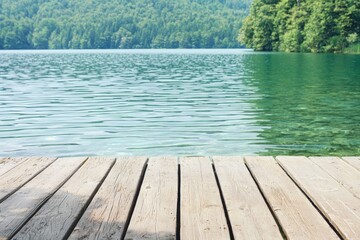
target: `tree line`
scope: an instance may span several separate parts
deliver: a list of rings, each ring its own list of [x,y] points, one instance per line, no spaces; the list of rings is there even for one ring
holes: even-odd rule
[[[238,30],[241,26],[243,18],[247,15],[251,0],[117,0],[15,0],[0,0],[0,49],[95,49],[122,48],[232,48],[241,46],[237,39]]]
[[[250,14],[245,19],[239,35],[239,41],[247,46],[256,50],[267,51],[310,52],[343,52],[350,46],[360,43],[360,0],[254,0],[250,10]]]

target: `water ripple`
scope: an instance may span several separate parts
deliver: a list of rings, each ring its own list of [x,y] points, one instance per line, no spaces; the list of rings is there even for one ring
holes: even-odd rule
[[[133,51],[11,51],[0,55],[0,136],[2,143],[0,147],[0,155],[54,155],[58,156],[97,155],[238,155],[279,152],[284,153],[301,152],[306,144],[309,153],[313,153],[312,149],[324,147],[329,151],[334,144],[328,139],[319,145],[318,139],[305,141],[294,126],[304,130],[308,137],[311,131],[305,125],[320,123],[324,118],[312,120],[312,116],[324,114],[324,107],[312,108],[314,104],[323,102],[328,107],[317,87],[318,81],[304,91],[312,94],[311,99],[321,97],[310,106],[302,106],[291,93],[278,89],[289,84],[293,92],[298,86],[298,79],[306,79],[293,69],[280,84],[275,80],[279,77],[277,72],[270,69],[272,65],[264,65],[264,58],[270,56],[240,50],[174,51]],[[352,120],[345,126],[330,128],[349,137],[359,133],[359,127],[355,122],[360,120],[358,115],[351,115]],[[346,99],[346,106],[359,107],[359,97]],[[306,112],[299,123],[294,117],[294,110]],[[357,81],[346,94],[350,94],[359,89]],[[284,121],[283,129],[279,129],[278,122]],[[348,145],[358,144],[358,137]],[[295,102],[293,110],[287,104]],[[331,132],[328,128],[319,135]],[[286,111],[285,115],[278,110],[282,108]],[[346,134],[340,131],[348,129]],[[288,79],[295,79],[291,84]],[[331,93],[338,88],[327,91]]]

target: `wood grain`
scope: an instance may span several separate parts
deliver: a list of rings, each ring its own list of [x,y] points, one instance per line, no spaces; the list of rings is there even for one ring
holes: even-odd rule
[[[310,157],[309,159],[312,161],[342,185],[360,199],[360,172],[339,158],[335,157]]]
[[[128,218],[129,212],[134,200],[135,194],[141,179],[140,178],[144,169],[146,161],[146,157],[123,157],[117,158],[116,162],[111,171],[80,220],[70,236],[69,239],[88,239],[92,240],[99,239],[119,239],[123,234],[125,224]]]
[[[5,158],[4,156],[4,158],[0,158],[0,177],[5,173],[15,167],[22,162],[28,159],[29,158],[23,157]]]
[[[36,210],[40,208],[43,203],[75,172],[86,159],[87,158],[68,158],[57,160],[42,172],[26,184],[16,192],[0,204],[0,240],[8,239],[21,227],[23,223],[27,221]]]
[[[344,239],[358,239],[360,235],[360,203],[359,198],[356,197],[337,181],[313,162],[305,157],[277,157],[277,160],[290,176],[307,195]]]
[[[342,157],[342,159],[353,167],[357,169],[359,172],[360,170],[360,157]]]
[[[180,215],[181,220],[180,231],[180,235],[182,239],[202,239],[213,240],[229,239],[230,236],[220,194],[210,160],[209,158],[203,157],[180,157],[181,186]]]
[[[281,239],[282,237],[278,227],[259,190],[245,165],[242,157],[213,157],[213,159],[216,171],[223,194],[233,231],[234,239]]]
[[[261,190],[282,227],[284,233],[288,239],[297,239],[301,240],[306,239],[339,239],[335,233],[307,198],[280,167],[272,157],[245,157],[245,161],[254,178],[258,184]]]
[[[26,159],[19,164],[14,168],[4,173],[0,178],[0,203],[13,193],[38,174],[53,162],[57,159],[56,158],[46,157],[31,157]]]
[[[65,238],[71,229],[72,225],[79,219],[81,214],[95,192],[110,169],[114,162],[114,158],[96,157],[90,157],[78,171],[52,196],[42,207],[25,225],[13,238],[18,240],[27,239],[43,239],[41,240],[61,239]]]
[[[176,157],[159,157],[155,158],[150,158],[144,179],[141,188],[125,239],[127,240],[138,239],[159,239],[168,240],[176,238],[176,222],[178,183],[178,163]]]

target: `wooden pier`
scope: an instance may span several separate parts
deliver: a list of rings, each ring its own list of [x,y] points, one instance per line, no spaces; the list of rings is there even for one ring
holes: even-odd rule
[[[193,240],[252,239],[360,239],[360,157],[283,157],[107,157],[86,157],[64,158],[37,157],[19,158],[0,158],[0,239],[50,239],[176,239]]]

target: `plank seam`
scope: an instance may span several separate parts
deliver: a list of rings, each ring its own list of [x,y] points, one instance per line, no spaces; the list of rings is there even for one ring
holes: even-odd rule
[[[356,193],[352,192],[349,188],[348,186],[347,188],[345,183],[340,180],[335,177],[330,173],[322,166],[317,163],[317,161],[315,161],[311,156],[310,158],[306,158],[309,160],[319,167],[323,172],[327,174],[330,178],[337,182],[339,185],[343,187],[343,189],[347,191],[351,194],[356,198],[360,200],[358,196],[357,197]],[[341,161],[341,158],[337,158],[340,159]],[[356,168],[355,170],[357,171]],[[347,165],[346,163],[345,165]]]
[[[44,205],[69,179],[82,167],[87,160],[89,158],[85,158],[85,160],[71,173],[68,177],[64,179],[64,181],[59,184],[59,186],[42,201],[36,207],[19,225],[19,226],[14,229],[14,230],[10,235],[9,239],[11,239],[28,223],[31,219]]]
[[[233,231],[230,219],[227,208],[225,201],[225,199],[223,193],[218,176],[216,172],[216,169],[213,163],[212,158],[209,159],[211,159],[211,163],[213,171],[217,185],[219,192],[221,200],[222,203],[225,216],[229,231],[230,239],[233,240],[235,239],[233,232]]]
[[[181,174],[180,161],[179,157],[177,158],[178,164],[177,162],[178,168],[178,177],[177,175],[178,183],[178,193],[177,200],[176,225],[176,240],[180,240],[181,238],[181,207],[180,209],[181,203]]]
[[[322,217],[328,224],[330,227],[337,235],[341,240],[345,240],[345,238],[341,235],[340,230],[337,230],[336,228],[330,221],[322,212],[312,199],[308,196],[311,194],[308,194],[298,185],[293,177],[289,174],[288,173],[285,168],[281,163],[281,162],[277,160],[277,157],[275,157],[276,162],[277,162],[280,167],[291,180],[295,185],[304,195],[319,213]],[[329,173],[325,172],[322,168],[319,169],[323,170],[327,175]],[[306,158],[310,161],[311,161],[307,156]],[[318,166],[317,163],[316,165]]]
[[[17,164],[11,168],[9,169],[5,172],[0,175],[1,176],[12,170],[19,165],[26,161],[27,160],[25,157],[25,159],[21,161]],[[10,160],[14,158],[9,157],[7,158],[3,158],[0,162],[0,164],[5,163],[7,159]]]
[[[149,159],[148,157],[143,167],[137,186],[132,203],[129,211],[128,216],[125,222],[124,227],[122,234],[120,238],[122,240],[124,240],[133,214],[135,209],[138,198],[140,194],[141,187],[143,183],[145,176],[146,171],[148,166]]]
[[[116,157],[115,159],[112,163],[107,171],[101,180],[93,191],[89,198],[84,205],[80,211],[80,212],[76,218],[75,219],[71,226],[70,226],[63,239],[68,239],[71,234],[78,223],[88,207],[97,193],[100,188],[107,177],[112,169],[116,162]]]
[[[283,227],[282,226],[280,222],[280,221],[276,215],[274,211],[271,207],[270,203],[265,196],[265,195],[255,176],[252,172],[248,165],[247,164],[245,160],[244,162],[245,166],[249,172],[257,187],[269,210],[273,217],[284,240],[289,239],[286,234]]]
[[[19,190],[21,188],[32,180],[47,168],[56,161],[58,160],[58,158],[54,158],[54,160],[48,164],[46,165],[40,170],[31,177],[26,181],[22,184],[20,185],[12,191],[10,192],[1,199],[0,198],[0,203],[1,203],[7,199],[13,194]],[[13,168],[8,171],[15,169]],[[16,165],[17,167],[20,163],[17,165]],[[22,163],[26,161],[21,162]],[[39,159],[41,158],[40,156]]]
[[[339,160],[340,158],[342,162],[346,163],[346,165],[350,166],[357,171],[360,172],[360,170],[347,161],[348,160],[342,159],[345,157],[339,157]],[[358,158],[359,162],[360,160],[360,158],[356,157],[353,158]]]

